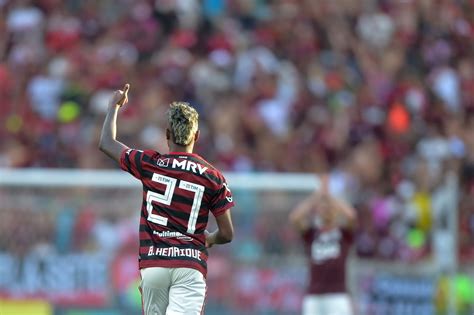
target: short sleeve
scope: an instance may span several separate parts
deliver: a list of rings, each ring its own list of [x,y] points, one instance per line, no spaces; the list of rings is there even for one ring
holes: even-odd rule
[[[354,231],[352,229],[348,228],[341,228],[341,232],[345,241],[351,244],[352,243],[354,242]]]
[[[138,179],[142,179],[142,164],[143,156],[144,152],[141,150],[131,149],[127,149],[122,152],[120,160],[120,165],[121,169],[129,173]]]
[[[307,245],[312,243],[314,239],[315,233],[317,232],[314,227],[310,227],[301,234],[301,236],[303,240],[304,243],[307,244]]]
[[[226,210],[234,206],[235,204],[233,198],[232,193],[228,185],[224,180],[212,201],[211,205],[211,209],[210,209],[214,216],[217,217],[225,213]]]

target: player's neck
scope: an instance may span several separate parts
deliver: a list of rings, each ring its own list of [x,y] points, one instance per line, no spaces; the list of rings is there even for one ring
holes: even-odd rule
[[[169,152],[180,152],[189,153],[193,153],[193,150],[194,144],[186,145],[188,146],[179,145],[174,143],[170,143],[169,146]]]

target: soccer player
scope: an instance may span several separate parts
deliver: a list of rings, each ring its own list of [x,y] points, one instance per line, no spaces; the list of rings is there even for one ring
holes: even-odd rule
[[[290,222],[302,235],[306,255],[308,256],[310,276],[306,295],[303,300],[302,315],[353,315],[352,304],[346,286],[346,261],[353,238],[353,229],[356,222],[356,215],[354,209],[343,201],[332,197],[329,193],[327,176],[321,176],[321,189],[313,193],[296,206],[290,214]]]
[[[206,295],[207,249],[216,244],[230,243],[233,237],[233,228],[230,211],[234,204],[231,192],[222,173],[197,154],[193,153],[193,147],[199,136],[198,123],[198,114],[194,108],[183,102],[175,102],[171,104],[168,113],[168,125],[166,129],[166,136],[170,152],[165,155],[151,150],[141,150],[131,149],[116,139],[116,123],[118,111],[128,100],[129,84],[121,91],[116,91],[110,101],[108,111],[103,125],[99,147],[102,151],[119,164],[121,168],[140,180],[143,186],[143,196],[139,231],[139,267],[142,280],[140,285],[144,315],[185,315],[202,314]],[[218,228],[212,234],[206,231],[210,211],[215,216]]]

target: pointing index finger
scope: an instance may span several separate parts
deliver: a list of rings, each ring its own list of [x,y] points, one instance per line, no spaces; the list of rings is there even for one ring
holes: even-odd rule
[[[123,91],[125,93],[127,93],[128,92],[130,88],[130,84],[126,83],[128,84],[125,84]]]

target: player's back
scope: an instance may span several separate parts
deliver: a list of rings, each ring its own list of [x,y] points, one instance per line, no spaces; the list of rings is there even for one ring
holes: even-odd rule
[[[140,268],[153,267],[187,267],[197,269],[205,275],[207,268],[207,254],[204,231],[206,227],[210,210],[216,217],[233,205],[232,197],[222,174],[197,154],[179,152],[162,155],[154,151],[128,150],[122,154],[121,164],[122,168],[141,180],[143,185],[143,198],[140,222]]]

